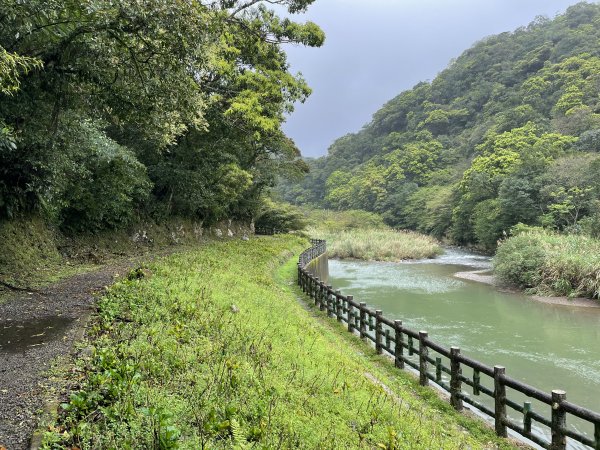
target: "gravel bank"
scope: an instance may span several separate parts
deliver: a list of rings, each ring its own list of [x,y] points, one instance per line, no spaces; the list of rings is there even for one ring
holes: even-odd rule
[[[548,304],[576,307],[596,308],[600,307],[600,301],[586,298],[575,298],[542,296],[534,295],[528,297],[533,300]],[[494,275],[489,275],[489,269],[482,270],[458,272],[453,275],[457,278],[479,282],[495,286],[504,291],[514,292],[516,293],[521,291],[510,288],[502,287]]]

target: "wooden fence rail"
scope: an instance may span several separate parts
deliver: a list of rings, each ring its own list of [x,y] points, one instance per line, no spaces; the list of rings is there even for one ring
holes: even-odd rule
[[[492,367],[463,355],[458,347],[447,348],[430,340],[427,331],[415,331],[405,327],[401,320],[391,320],[385,317],[381,310],[372,310],[363,302],[358,302],[350,295],[346,296],[307,271],[306,266],[314,259],[326,253],[326,241],[318,239],[311,239],[311,246],[300,255],[298,265],[298,284],[320,309],[339,322],[346,322],[348,331],[359,335],[361,339],[372,342],[378,354],[387,353],[393,357],[395,366],[402,369],[408,366],[418,371],[420,385],[427,386],[431,380],[449,393],[451,406],[461,411],[466,403],[494,419],[495,431],[498,436],[506,437],[509,429],[546,449],[563,450],[567,449],[567,440],[571,439],[595,450],[600,450],[600,414],[567,401],[565,391],[557,390],[547,393],[508,376],[503,366]],[[593,438],[583,433],[567,428],[567,417],[568,413],[592,425],[594,432]],[[550,417],[533,410],[532,401],[526,401],[521,404],[511,399],[509,395],[514,390],[549,407]],[[551,441],[531,431],[534,422],[550,428]],[[492,398],[494,405],[493,410],[474,398],[482,395]],[[508,417],[508,408],[522,414],[522,421],[517,422]],[[463,376],[464,367],[472,369],[472,377]],[[483,377],[488,377],[489,388],[481,381]],[[472,395],[468,395],[463,386],[471,387]]]

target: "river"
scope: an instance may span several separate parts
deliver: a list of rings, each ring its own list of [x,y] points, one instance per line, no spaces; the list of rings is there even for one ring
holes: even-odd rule
[[[600,308],[590,308],[545,304],[520,294],[499,291],[496,287],[477,282],[455,278],[454,274],[461,271],[489,269],[492,265],[489,258],[449,248],[444,255],[433,260],[396,263],[330,260],[328,264],[329,284],[376,309],[381,309],[387,318],[403,320],[404,325],[415,330],[428,330],[430,339],[447,347],[458,345],[463,353],[489,365],[505,365],[507,375],[549,392],[553,389],[565,389],[568,400],[600,412]],[[570,426],[593,437],[593,429],[570,419]],[[533,408],[549,417],[549,407],[534,402]],[[525,399],[509,389],[509,397],[520,402]],[[482,383],[492,388],[493,383],[482,374]],[[537,432],[549,436],[547,430],[538,425]],[[570,448],[586,448],[570,441]],[[522,415],[515,413],[511,417],[519,421]],[[476,400],[483,401],[488,397],[482,395]]]

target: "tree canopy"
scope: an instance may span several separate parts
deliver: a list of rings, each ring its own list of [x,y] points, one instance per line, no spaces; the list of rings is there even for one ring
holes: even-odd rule
[[[120,226],[139,212],[161,216],[177,214],[210,221],[228,217],[251,217],[263,190],[274,183],[276,175],[292,175],[307,170],[296,147],[281,131],[281,124],[295,102],[304,100],[311,92],[303,78],[290,72],[283,44],[322,45],[325,35],[314,22],[300,23],[278,15],[270,8],[273,3],[285,7],[289,15],[304,12],[314,0],[245,1],[85,0],[32,0],[25,2],[0,0],[0,207],[0,220],[39,210],[66,228],[84,229]]]

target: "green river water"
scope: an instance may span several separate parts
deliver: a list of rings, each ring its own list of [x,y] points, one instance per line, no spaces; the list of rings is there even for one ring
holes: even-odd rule
[[[489,365],[505,365],[507,375],[543,390],[562,389],[567,392],[567,400],[600,412],[600,308],[587,308],[546,304],[523,295],[504,292],[482,283],[454,278],[456,272],[489,268],[491,264],[488,258],[449,248],[444,255],[434,260],[399,263],[390,263],[329,260],[328,265],[329,284],[376,309],[381,309],[389,319],[403,319],[404,325],[416,331],[428,330],[430,339],[447,347],[459,345],[462,353]],[[593,428],[570,419],[569,426],[593,436]],[[549,417],[549,407],[533,401],[533,409]],[[520,402],[525,400],[520,394],[509,389],[509,398]],[[493,381],[482,374],[482,384],[493,387]],[[492,406],[483,394],[475,399]],[[542,425],[536,429],[539,434],[549,435]],[[515,412],[509,415],[517,421],[521,421],[521,415]],[[588,448],[571,442],[569,448]],[[321,278],[326,277],[326,267],[322,267]],[[465,376],[472,375],[463,369]]]

